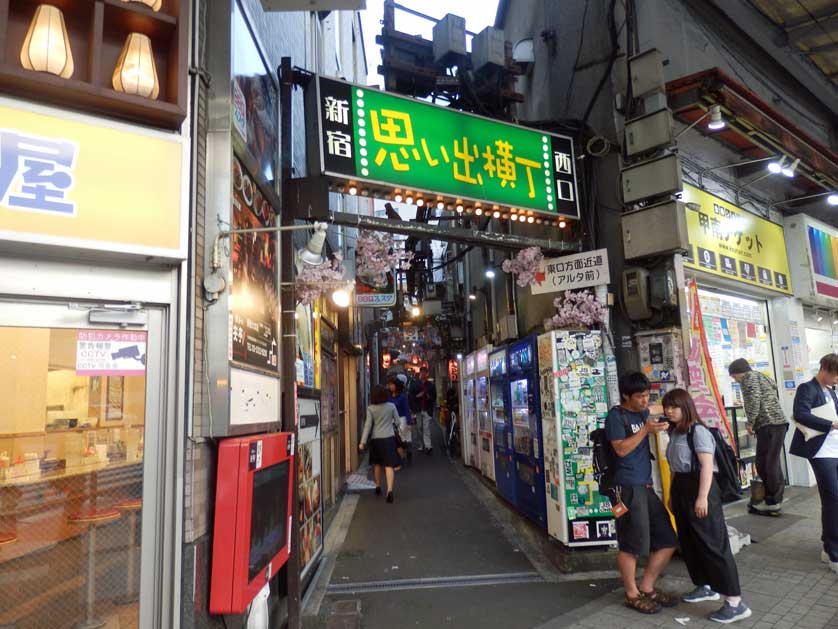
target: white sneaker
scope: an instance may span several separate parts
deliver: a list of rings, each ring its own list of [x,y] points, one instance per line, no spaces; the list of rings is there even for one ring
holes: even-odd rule
[[[830,563],[830,558],[828,554],[827,554],[825,550],[821,550],[821,561],[824,563]]]
[[[838,562],[834,562],[830,561],[829,563],[829,567],[831,571],[837,575],[838,575]]]

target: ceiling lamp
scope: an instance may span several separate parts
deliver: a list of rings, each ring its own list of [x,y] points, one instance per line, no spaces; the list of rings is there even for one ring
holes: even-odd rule
[[[136,2],[145,5],[149,7],[154,11],[159,11],[162,5],[162,0],[122,0],[123,3],[127,3]]]
[[[781,172],[785,177],[792,178],[795,176],[795,173],[801,159],[797,158],[792,162],[790,166],[782,168]]]
[[[784,154],[779,161],[773,161],[769,163],[767,167],[770,172],[774,174],[778,174],[781,173],[786,163],[787,158]]]
[[[827,203],[832,206],[838,206],[838,193],[831,193],[827,198]]]
[[[37,7],[22,46],[20,56],[22,67],[28,70],[51,73],[65,79],[71,78],[74,70],[74,64],[67,32],[62,12],[54,6],[44,4]]]
[[[131,95],[139,96],[155,100],[159,94],[159,82],[150,39],[145,35],[137,33],[130,33],[121,52],[113,73],[112,82],[115,90]]]
[[[710,109],[710,114],[711,118],[707,128],[714,131],[723,129],[726,125],[722,117],[721,110],[719,105],[713,105]]]

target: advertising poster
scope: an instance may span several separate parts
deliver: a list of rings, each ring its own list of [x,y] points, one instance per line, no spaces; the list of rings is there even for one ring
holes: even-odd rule
[[[372,277],[367,277],[360,275],[356,278],[354,295],[355,299],[355,305],[362,307],[393,307],[396,303],[396,294],[395,277],[393,272],[388,272],[386,285],[379,287],[375,286]]]
[[[278,137],[278,102],[277,89],[271,74],[265,64],[239,7],[234,1],[233,36],[233,83],[231,87],[233,104],[232,113],[233,128],[240,134],[250,152],[259,165],[260,175],[268,182],[274,181],[277,175],[276,161]]]
[[[299,303],[295,310],[296,338],[296,381],[299,386],[310,388],[315,388],[315,339],[313,323],[313,311],[311,305],[306,305]]]
[[[321,445],[320,400],[300,398],[298,402],[299,406],[299,445],[297,461],[298,469],[298,488],[300,539],[300,557],[301,575],[307,575],[322,550],[323,533],[321,501],[321,474],[322,470]]]
[[[277,355],[278,343],[277,336],[278,296],[276,235],[272,233],[239,234],[231,237],[231,259],[233,278],[230,303],[232,326],[230,359],[255,367],[276,371],[278,364]],[[233,229],[259,228],[273,225],[275,216],[272,208],[242,166],[241,162],[233,157]]]

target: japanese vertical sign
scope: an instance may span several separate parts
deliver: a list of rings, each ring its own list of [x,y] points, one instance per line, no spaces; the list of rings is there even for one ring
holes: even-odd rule
[[[131,131],[126,127],[52,115],[22,107],[2,106],[0,110],[0,239],[73,246],[86,249],[103,250],[178,258],[185,257],[186,239],[181,227],[185,224],[185,209],[181,202],[183,197],[182,162],[184,147],[181,139],[151,132]]]
[[[695,281],[691,281],[688,286],[691,321],[690,352],[687,362],[689,377],[689,383],[688,390],[695,403],[699,416],[712,426],[722,427],[726,430],[729,443],[736,452],[737,443],[727,418],[713,369],[704,327],[697,285]]]
[[[792,291],[783,227],[730,204],[722,199],[685,183],[682,198],[683,203],[696,204],[700,209],[685,208],[690,246],[685,265],[692,268],[791,295]]]
[[[531,285],[532,295],[585,288],[600,285],[606,285],[610,283],[610,277],[607,248],[593,251],[543,260],[535,276],[535,283]]]
[[[364,87],[318,77],[317,113],[320,124],[320,171],[328,176],[353,181],[367,181],[393,187],[401,186],[419,192],[536,211],[546,214],[580,218],[573,142],[570,137],[546,133],[473,115]]]
[[[273,232],[232,235],[231,263],[233,278],[230,304],[231,318],[230,359],[256,367],[276,371],[278,365],[277,354],[278,286],[277,277],[276,236]],[[233,157],[233,229],[259,228],[274,225],[274,212],[270,205],[239,161]]]

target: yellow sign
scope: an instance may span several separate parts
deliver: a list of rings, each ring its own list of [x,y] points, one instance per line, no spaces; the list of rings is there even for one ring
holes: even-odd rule
[[[726,201],[685,183],[682,198],[684,204],[697,205],[699,209],[685,208],[690,247],[685,266],[716,275],[791,295],[792,291],[784,235],[782,226],[732,205]]]
[[[183,257],[182,226],[182,180],[183,142],[177,135],[170,138],[148,132],[131,132],[121,125],[87,122],[75,117],[56,117],[41,109],[23,109],[4,101],[0,103],[0,239],[168,257]]]

